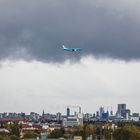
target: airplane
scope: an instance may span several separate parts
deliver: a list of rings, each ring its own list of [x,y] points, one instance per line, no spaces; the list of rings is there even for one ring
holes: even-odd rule
[[[80,48],[68,48],[63,45],[62,44],[63,50],[68,51],[74,52],[83,50]]]

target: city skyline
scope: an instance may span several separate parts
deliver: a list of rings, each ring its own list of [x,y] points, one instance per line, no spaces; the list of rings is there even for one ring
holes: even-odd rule
[[[131,0],[123,1],[119,0],[115,2],[111,0],[102,1],[98,0],[76,0],[69,1],[61,0],[54,1],[50,0],[41,0],[21,1],[17,0],[11,1],[0,0],[0,5],[0,87],[0,96],[1,100],[0,105],[0,112],[9,111],[17,112],[21,111],[26,112],[34,111],[39,112],[46,108],[48,112],[60,110],[65,106],[73,104],[74,105],[80,105],[83,111],[93,112],[94,111],[101,106],[116,108],[116,104],[121,103],[125,103],[135,112],[140,112],[140,101],[140,81],[139,77],[140,65],[140,20],[139,16],[140,8],[140,0]],[[73,48],[82,48],[82,51],[74,53],[63,51],[62,46],[63,44],[68,47]]]
[[[120,103],[116,105],[116,108],[114,108],[111,106],[112,107],[108,106],[100,105],[97,109],[90,112],[89,112],[86,110],[82,110],[82,106],[75,105],[71,105],[63,106],[59,107],[60,110],[58,110],[55,112],[51,110],[49,113],[48,109],[44,108],[38,112],[37,112],[34,110],[32,110],[28,112],[23,112],[22,110],[17,112],[12,111],[12,110],[8,112],[6,111],[0,112],[0,114],[3,113],[7,113],[7,114],[11,113],[15,114],[14,113],[16,114],[25,113],[26,115],[32,113],[36,113],[41,115],[44,114],[54,114],[61,113],[62,115],[66,115],[67,117],[67,114],[74,115],[75,113],[90,114],[97,114],[97,111],[100,115],[101,108],[103,112],[106,113],[107,113],[108,111],[109,115],[117,116],[118,112],[118,110],[120,110],[118,106],[121,105],[125,105],[125,110],[130,110],[130,115],[132,115],[134,113],[140,113],[137,111],[134,112],[131,107],[130,109],[127,104],[123,103]],[[69,108],[69,114],[68,112],[67,108],[68,110]]]
[[[82,112],[81,107],[82,106],[67,106],[67,108],[65,108],[65,113],[63,113],[59,110],[56,111],[58,112],[53,113],[49,112],[45,112],[43,108],[42,114],[35,112],[32,111],[29,113],[28,114],[24,112],[17,113],[13,112],[5,112],[1,113],[0,111],[0,122],[7,121],[12,121],[10,122],[19,121],[25,121],[39,123],[43,123],[47,122],[52,123],[50,122],[62,123],[64,127],[65,126],[74,126],[76,122],[76,126],[77,125],[79,124],[83,125],[83,123],[92,122],[104,121],[105,122],[116,122],[120,121],[125,122],[139,122],[140,118],[140,116],[138,112],[134,112],[129,108],[128,108],[126,104],[122,103],[124,104],[117,104],[117,110],[115,113],[112,107],[110,111],[107,107],[107,110],[102,106],[95,112],[90,113],[86,111],[87,112]],[[73,108],[77,108],[77,110],[73,110]],[[73,122],[74,120],[75,122]],[[73,118],[73,121],[72,120]]]

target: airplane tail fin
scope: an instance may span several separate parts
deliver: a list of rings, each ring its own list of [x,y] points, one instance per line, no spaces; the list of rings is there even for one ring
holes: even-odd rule
[[[64,50],[66,48],[63,44],[62,46]]]

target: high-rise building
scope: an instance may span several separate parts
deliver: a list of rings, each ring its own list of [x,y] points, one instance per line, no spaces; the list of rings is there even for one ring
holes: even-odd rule
[[[100,118],[102,115],[103,112],[104,114],[104,107],[100,107],[99,109],[100,113]]]
[[[110,116],[113,116],[113,111],[111,106]]]
[[[118,108],[117,113],[116,112],[117,117],[122,118],[128,120],[130,119],[130,113],[131,113],[130,109],[126,109],[126,104],[118,104]]]
[[[122,116],[127,120],[128,120],[131,112],[130,109],[127,109],[122,112]]]
[[[96,117],[99,117],[99,111],[96,111]]]
[[[43,109],[42,116],[41,122],[45,122],[45,114]]]
[[[106,113],[102,113],[102,115],[100,119],[103,120],[107,121],[109,117],[109,113],[107,111]]]
[[[34,112],[30,112],[30,117],[28,117],[32,120],[38,120],[39,118],[39,114],[38,114]]]
[[[68,106],[67,111],[67,117],[71,116],[70,115],[70,108]]]
[[[126,109],[126,104],[118,104],[117,114],[116,112],[117,117],[123,117],[123,113]]]
[[[56,119],[57,121],[61,121],[61,113],[59,111],[56,115]]]

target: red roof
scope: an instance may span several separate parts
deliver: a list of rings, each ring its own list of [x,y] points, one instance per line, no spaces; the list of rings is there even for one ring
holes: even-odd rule
[[[14,121],[12,122],[17,121],[28,121],[28,119],[22,118],[0,118],[0,121]]]

